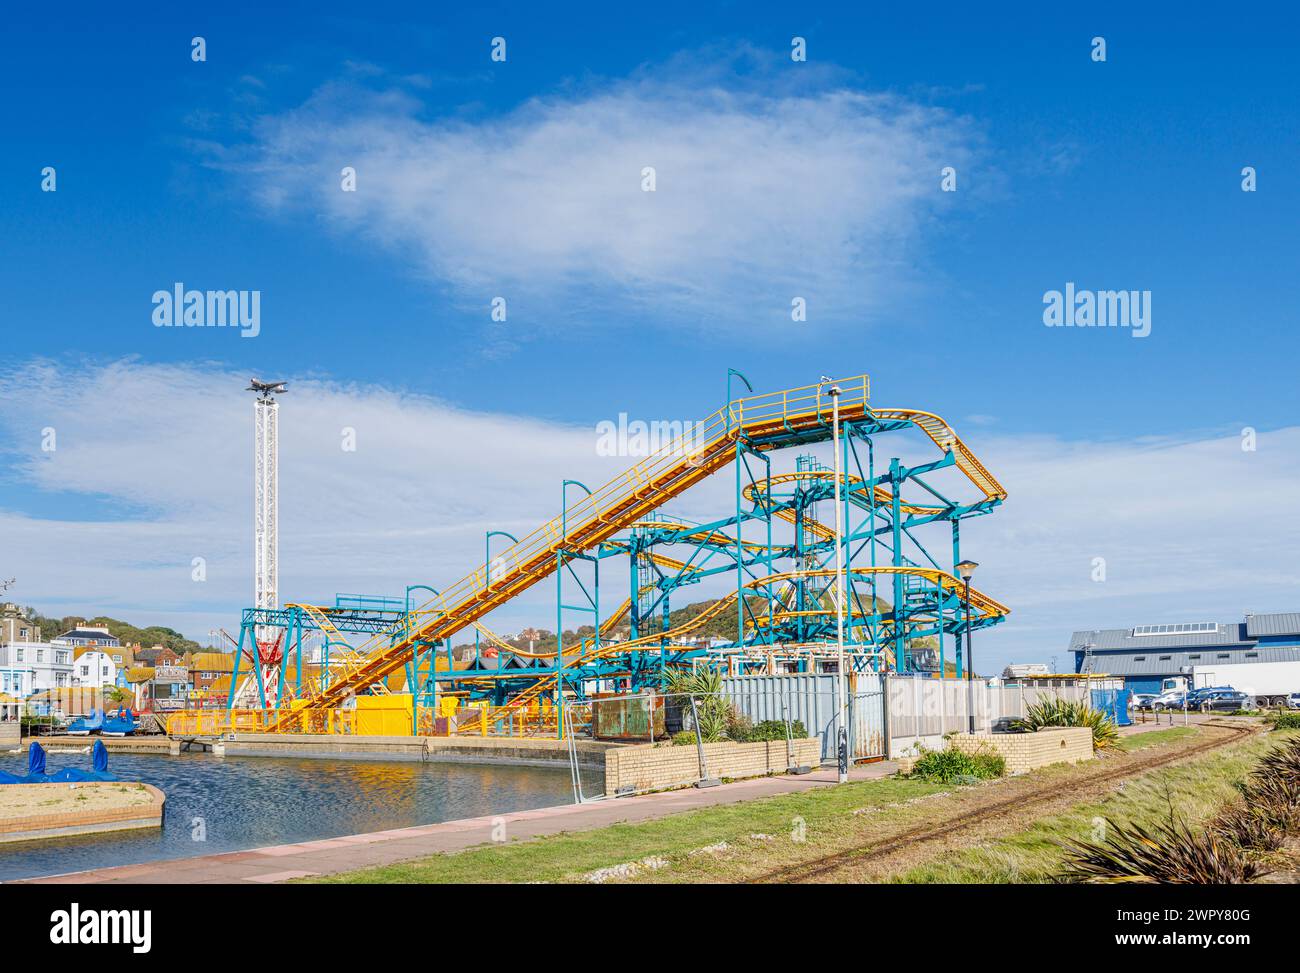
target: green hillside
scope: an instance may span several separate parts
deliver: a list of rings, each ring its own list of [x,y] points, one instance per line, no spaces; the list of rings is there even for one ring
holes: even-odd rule
[[[105,616],[86,618],[80,616],[46,617],[30,607],[25,609],[26,616],[41,628],[42,638],[47,641],[81,625],[104,627],[124,645],[137,643],[146,648],[162,644],[179,654],[200,649],[199,643],[185,637],[179,632],[163,626],[151,626],[140,628],[123,621]]]

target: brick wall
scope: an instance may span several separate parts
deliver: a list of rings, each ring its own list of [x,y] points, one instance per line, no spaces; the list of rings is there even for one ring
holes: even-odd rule
[[[970,753],[982,747],[996,751],[1006,759],[1007,774],[1020,774],[1039,767],[1061,762],[1076,763],[1080,761],[1093,759],[1092,730],[1084,727],[1042,729],[1034,733],[991,734],[985,733],[955,735],[949,739],[949,746]]]
[[[645,745],[612,748],[605,754],[605,793],[611,795],[625,788],[641,791],[688,785],[700,779],[701,770],[697,746]],[[788,764],[787,745],[784,740],[754,743],[738,743],[728,742],[707,744],[703,747],[709,775],[715,778],[743,778],[786,772]],[[796,764],[815,767],[821,763],[821,738],[813,737],[793,741]]]

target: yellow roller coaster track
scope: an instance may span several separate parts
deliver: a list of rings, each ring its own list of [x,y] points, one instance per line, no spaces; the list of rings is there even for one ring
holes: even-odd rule
[[[470,574],[413,612],[413,623],[397,636],[387,633],[372,637],[360,650],[366,659],[343,673],[305,705],[305,709],[333,708],[403,665],[416,640],[435,641],[455,633],[554,573],[559,552],[587,550],[633,524],[734,460],[734,444],[743,437],[755,450],[775,449],[803,437],[808,441],[826,436],[833,406],[822,384],[734,400],[699,425],[575,503],[501,554],[496,563],[508,566],[493,577],[485,567]],[[846,422],[869,417],[869,380],[865,375],[840,382],[839,412]],[[291,717],[288,713],[272,729],[286,727]]]
[[[672,629],[623,642],[606,645],[566,662],[561,669],[570,670],[598,660],[644,647],[654,648],[663,643],[671,644],[696,631],[713,618],[735,605],[737,593],[733,591],[709,606],[699,614]],[[901,574],[922,577],[959,596],[965,592],[965,582],[943,571],[918,567],[852,568],[852,576],[857,577],[873,574]],[[488,716],[491,721],[508,714],[555,687],[557,677],[553,674],[542,679],[517,695],[504,705],[493,709]],[[835,572],[828,569],[782,572],[749,581],[744,587],[753,590],[792,581],[802,577],[833,577]],[[984,617],[1002,617],[1010,613],[1010,608],[971,587],[969,604]],[[821,614],[833,613],[834,608],[827,608]]]
[[[302,711],[333,708],[402,667],[417,641],[437,641],[455,633],[554,573],[559,552],[587,550],[645,519],[662,505],[729,464],[734,458],[734,444],[743,438],[752,449],[765,450],[826,437],[833,407],[821,384],[734,400],[681,438],[670,443],[582,499],[502,553],[494,563],[507,565],[504,571],[477,569],[411,613],[409,625],[402,631],[377,634],[357,649],[358,659],[294,714],[287,713],[270,728],[285,729]],[[872,411],[869,407],[869,379],[864,375],[840,382],[839,412],[844,422],[876,416],[912,420],[940,447],[955,449],[958,466],[988,495],[1002,495],[1000,486],[938,416],[905,410]]]

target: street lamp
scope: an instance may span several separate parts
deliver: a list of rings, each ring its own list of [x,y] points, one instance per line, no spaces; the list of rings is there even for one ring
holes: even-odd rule
[[[844,614],[846,599],[843,558],[843,513],[841,501],[841,483],[842,479],[839,419],[839,399],[841,388],[823,375],[820,384],[829,386],[826,391],[832,402],[833,433],[832,441],[835,464],[834,485],[835,527],[835,548],[837,648],[837,689],[839,718],[838,751],[838,781],[844,784],[848,779],[847,694],[844,647]]]
[[[971,626],[970,613],[970,580],[979,563],[969,560],[964,560],[955,564],[955,569],[964,583],[965,621],[966,635],[966,678],[968,682],[969,731],[972,735],[976,732],[973,671]]]

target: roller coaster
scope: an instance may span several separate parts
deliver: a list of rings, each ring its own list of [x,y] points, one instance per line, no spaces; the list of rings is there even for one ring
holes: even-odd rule
[[[418,719],[448,697],[477,708],[479,729],[526,727],[523,713],[547,713],[535,725],[563,735],[565,710],[598,694],[658,688],[671,668],[710,663],[734,673],[825,671],[833,658],[842,614],[850,668],[963,676],[962,640],[967,630],[997,625],[1008,615],[1008,606],[964,584],[951,569],[961,560],[961,521],[991,513],[1007,498],[1004,488],[941,417],[919,410],[871,407],[868,376],[838,381],[839,439],[833,439],[833,405],[827,383],[738,398],[597,489],[566,479],[559,514],[499,554],[447,588],[411,584],[402,599],[339,594],[332,605],[297,604],[244,610],[227,708],[231,714],[256,711],[256,729],[279,733],[319,732],[364,697],[388,693],[398,679]],[[529,650],[487,629],[485,617],[547,579],[555,579],[555,647]],[[724,476],[729,467],[734,478],[734,510],[726,517],[698,523],[665,513],[665,507],[708,478]],[[808,448],[830,442],[839,455],[845,604],[840,608],[835,560],[836,530],[824,523],[827,506],[833,518],[837,475]],[[885,434],[918,431],[933,455],[915,466],[876,454]],[[690,618],[673,620],[672,604],[694,585],[727,588]],[[601,576],[613,567],[629,593],[613,608],[602,612]],[[304,674],[303,646],[310,639],[319,643],[316,673]],[[455,658],[451,639],[473,631],[472,656]],[[773,471],[773,459],[796,449],[794,470]],[[936,558],[922,542],[923,537],[952,555]],[[297,659],[290,681],[288,659]]]

